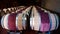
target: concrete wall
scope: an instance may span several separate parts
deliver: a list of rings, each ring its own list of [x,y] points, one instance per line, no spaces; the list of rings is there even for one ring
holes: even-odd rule
[[[46,8],[57,12],[60,13],[60,0],[46,0],[45,2],[45,6],[44,7]]]

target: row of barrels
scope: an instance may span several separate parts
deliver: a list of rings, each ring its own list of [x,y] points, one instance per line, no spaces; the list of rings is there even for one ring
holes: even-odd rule
[[[14,30],[12,31],[20,30],[18,31],[22,30],[26,30],[28,28],[29,30],[29,26],[31,30],[39,31],[44,32],[55,30],[58,28],[59,24],[59,18],[57,14],[54,14],[40,7],[35,6],[31,6],[21,11],[20,9],[16,11],[18,12],[16,13],[9,13],[3,16],[2,17],[1,22],[1,26],[4,28],[8,30]]]

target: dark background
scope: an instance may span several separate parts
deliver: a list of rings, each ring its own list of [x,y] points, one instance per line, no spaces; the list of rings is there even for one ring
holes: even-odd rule
[[[28,5],[41,5],[41,1],[42,0],[0,0],[0,9],[11,7],[13,7],[23,5],[30,6]],[[40,3],[40,4],[39,4],[39,3]]]

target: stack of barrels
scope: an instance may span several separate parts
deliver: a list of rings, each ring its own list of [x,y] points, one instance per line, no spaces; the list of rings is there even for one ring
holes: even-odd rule
[[[13,13],[4,14],[6,15],[2,16],[1,22],[1,26],[9,31],[18,31],[19,30],[20,31],[25,30],[29,30],[30,29],[31,30],[43,32],[43,34],[45,34],[45,32],[49,32],[53,30],[56,30],[58,28],[59,24],[59,18],[57,14],[54,14],[40,7],[35,6],[31,6],[29,7],[25,8],[27,9],[22,10],[18,9],[17,11],[16,9],[16,13],[12,12]],[[22,31],[22,33],[23,33],[23,32]]]

